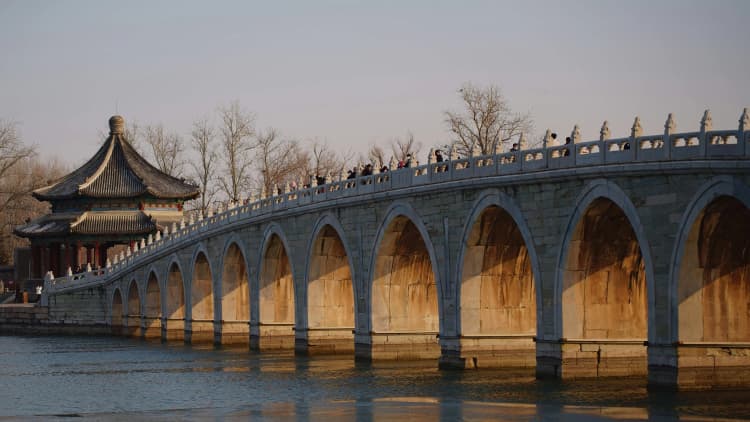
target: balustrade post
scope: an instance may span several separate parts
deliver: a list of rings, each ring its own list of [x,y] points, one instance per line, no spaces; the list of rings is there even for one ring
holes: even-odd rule
[[[669,113],[668,117],[665,123],[664,128],[663,144],[664,152],[664,160],[671,160],[671,154],[672,148],[671,135],[675,132],[676,128],[676,123],[672,113]]]
[[[635,149],[635,161],[638,161],[640,159],[642,146],[641,145],[637,138],[641,136],[642,132],[642,129],[639,116],[636,116],[632,125],[631,130],[630,139],[631,147]]]
[[[710,141],[706,133],[712,129],[712,118],[709,110],[706,109],[700,122],[700,133],[699,138],[700,146],[700,157],[707,157],[708,153],[708,145]]]
[[[748,138],[750,135],[750,116],[748,113],[748,108],[744,108],[739,120],[739,124],[737,136],[737,142],[742,144],[742,151],[744,156],[750,156],[750,148],[748,148],[747,144],[750,140]]]

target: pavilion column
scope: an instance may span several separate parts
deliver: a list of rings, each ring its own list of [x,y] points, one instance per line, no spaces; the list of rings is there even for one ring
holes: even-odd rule
[[[97,267],[102,267],[101,263],[100,254],[100,249],[99,251],[100,246],[98,241],[95,241],[92,250],[92,258],[91,260],[93,265]]]
[[[39,245],[31,245],[31,261],[32,261],[30,278],[41,278],[41,249]]]
[[[56,243],[51,243],[49,250],[50,255],[49,260],[50,260],[49,264],[49,268],[53,273],[55,277],[59,277],[61,273],[59,270],[60,268],[60,244]]]
[[[82,265],[81,252],[83,247],[80,241],[76,241],[75,248],[74,261],[75,259],[74,266],[80,268]]]
[[[65,261],[63,271],[66,272],[68,268],[72,268],[72,255],[73,245],[71,244],[64,244],[65,248]]]

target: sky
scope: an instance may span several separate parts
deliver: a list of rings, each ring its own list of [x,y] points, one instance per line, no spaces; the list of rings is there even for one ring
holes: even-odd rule
[[[736,129],[742,109],[750,105],[750,1],[614,1],[268,1],[74,1],[0,0],[0,119],[15,121],[25,143],[36,144],[43,157],[56,157],[71,164],[80,164],[94,153],[113,113],[143,124],[161,124],[187,138],[194,120],[215,117],[217,108],[236,100],[256,117],[257,128],[276,127],[284,136],[306,142],[320,139],[338,150],[366,151],[372,143],[384,145],[410,131],[426,149],[451,140],[444,121],[444,111],[462,109],[457,91],[467,81],[479,86],[498,85],[514,110],[532,114],[536,137],[549,128],[565,136],[579,123],[583,140],[597,140],[602,122],[607,119],[613,137],[628,136],[635,115],[640,116],[645,134],[661,133],[668,113],[674,113],[678,131],[696,131],[704,109],[711,109],[715,129]]]

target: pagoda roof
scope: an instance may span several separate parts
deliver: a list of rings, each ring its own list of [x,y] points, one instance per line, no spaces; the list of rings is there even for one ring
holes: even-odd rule
[[[15,228],[14,233],[23,237],[45,237],[79,235],[144,235],[154,232],[159,228],[152,217],[141,211],[106,211],[100,212],[86,211],[84,212],[56,213],[46,215]]]
[[[124,137],[124,120],[119,116],[113,116],[110,120],[110,135],[94,156],[79,168],[48,186],[35,190],[32,194],[38,199],[47,201],[80,198],[133,198],[147,195],[164,199],[192,199],[198,196],[200,192],[199,188],[180,179],[171,176],[154,167],[135,150]]]

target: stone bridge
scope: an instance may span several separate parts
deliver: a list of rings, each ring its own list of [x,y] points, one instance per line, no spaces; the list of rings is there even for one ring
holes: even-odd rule
[[[708,111],[697,132],[677,133],[671,114],[661,135],[642,136],[637,118],[630,137],[611,139],[605,122],[600,140],[581,142],[575,129],[572,144],[456,159],[329,183],[227,206],[205,216],[197,216],[144,240],[102,270],[56,278],[48,273],[43,298],[52,320],[62,324],[107,325],[115,333],[189,342],[245,343],[258,350],[293,349],[301,353],[353,353],[359,359],[434,359],[443,367],[535,367],[539,376],[567,377],[648,374],[650,383],[686,386],[748,383],[750,370],[750,120],[746,109],[737,130],[712,130]]]

